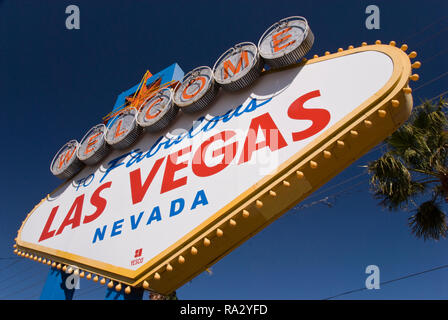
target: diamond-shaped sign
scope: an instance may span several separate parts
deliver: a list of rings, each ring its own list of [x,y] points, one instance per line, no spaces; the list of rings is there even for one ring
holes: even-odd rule
[[[412,102],[408,81],[411,74],[411,64],[405,52],[393,46],[374,45],[355,48],[313,59],[286,68],[264,72],[251,86],[236,92],[221,92],[207,109],[198,113],[178,113],[174,121],[164,131],[144,134],[132,147],[124,150],[114,150],[97,165],[85,168],[45,198],[27,217],[18,233],[16,250],[63,265],[74,265],[88,273],[100,275],[129,286],[143,286],[162,293],[171,292],[211,265],[294,206],[398,128],[410,114]]]

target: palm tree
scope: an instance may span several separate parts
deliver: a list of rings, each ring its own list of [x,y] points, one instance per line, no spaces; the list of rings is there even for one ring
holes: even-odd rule
[[[448,201],[448,121],[446,111],[447,103],[442,99],[436,103],[428,101],[415,108],[409,120],[395,132],[385,140],[387,151],[378,159],[368,164],[368,169],[371,176],[370,183],[374,190],[375,197],[381,200],[380,204],[390,210],[404,210],[414,213],[409,219],[409,225],[413,234],[418,238],[438,240],[445,237],[448,229],[444,206]]]

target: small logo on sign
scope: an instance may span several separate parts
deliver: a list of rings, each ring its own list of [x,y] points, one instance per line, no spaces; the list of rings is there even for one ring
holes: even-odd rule
[[[135,251],[135,253],[134,258],[138,258],[141,257],[142,253],[142,248],[138,249]]]
[[[135,250],[134,257],[135,259],[130,261],[131,266],[137,265],[143,263],[144,259],[142,256],[142,248]]]

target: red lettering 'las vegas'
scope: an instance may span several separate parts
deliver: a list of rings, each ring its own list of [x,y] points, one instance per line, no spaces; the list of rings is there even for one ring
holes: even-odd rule
[[[236,131],[226,130],[213,135],[206,140],[193,152],[191,145],[161,158],[157,159],[149,170],[144,172],[139,168],[129,173],[131,199],[133,206],[143,201],[156,175],[163,170],[163,175],[159,193],[163,194],[188,184],[188,176],[185,172],[189,166],[189,160],[177,161],[182,156],[190,154],[192,173],[199,177],[206,178],[212,176],[225,169],[235,158],[240,145],[237,140],[212,150],[212,157],[224,155],[221,161],[210,167],[204,161],[206,151],[210,149],[214,142],[220,141],[225,143],[236,135]],[[304,130],[290,133],[290,137],[283,135],[269,113],[265,113],[253,118],[250,123],[248,132],[242,145],[242,152],[236,162],[238,166],[251,160],[253,153],[260,149],[269,148],[272,152],[288,146],[286,139],[290,139],[294,142],[306,139],[322,131],[330,121],[330,113],[324,108],[305,108],[304,104],[309,100],[320,96],[320,90],[314,90],[299,97],[290,105],[287,111],[288,117],[295,120],[310,120],[313,124]],[[93,193],[90,199],[90,204],[96,209],[91,213],[84,215],[83,211],[85,194],[76,197],[62,222],[59,226],[52,226],[54,220],[59,211],[59,206],[56,206],[51,210],[38,242],[54,237],[69,229],[74,229],[83,224],[91,223],[103,213],[107,204],[106,197],[100,194],[110,188],[113,182],[109,181],[99,186]],[[260,130],[263,136],[258,136]]]

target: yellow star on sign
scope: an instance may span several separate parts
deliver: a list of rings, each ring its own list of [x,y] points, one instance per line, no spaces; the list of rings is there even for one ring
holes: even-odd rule
[[[162,79],[158,78],[157,80],[153,82],[148,85],[145,84],[146,81],[143,82],[140,89],[139,89],[131,96],[126,97],[126,104],[129,106],[136,107],[136,108],[140,107],[143,102],[152,94],[158,89],[159,89]]]

